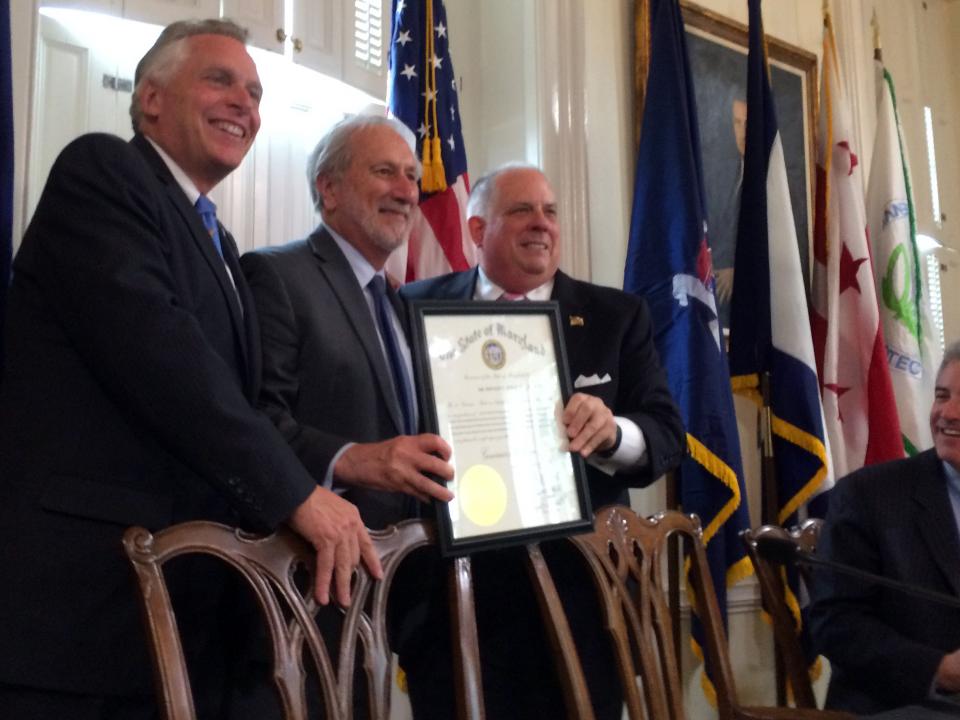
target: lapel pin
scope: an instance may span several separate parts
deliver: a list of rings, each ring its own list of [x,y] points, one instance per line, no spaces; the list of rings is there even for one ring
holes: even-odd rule
[[[582,316],[576,315],[569,315],[569,325],[572,327],[584,327],[584,320]]]

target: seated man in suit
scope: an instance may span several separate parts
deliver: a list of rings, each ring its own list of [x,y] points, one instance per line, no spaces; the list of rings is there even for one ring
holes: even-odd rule
[[[418,198],[419,164],[415,158],[412,132],[398,121],[380,116],[355,116],[336,124],[319,142],[306,164],[309,188],[323,222],[309,238],[244,254],[241,264],[252,291],[260,321],[263,352],[263,381],[259,403],[321,487],[333,488],[356,505],[366,526],[379,528],[422,514],[421,502],[452,499],[452,493],[429,476],[451,479],[450,448],[438,435],[417,433],[418,412],[405,309],[385,276],[384,265],[392,251],[408,239]],[[416,618],[428,614],[425,603],[444,602],[440,593],[425,592],[424,577],[443,583],[439,574],[422,569],[429,557],[419,553],[402,564],[389,602],[391,645],[406,666],[432,652],[426,645],[434,636],[418,631]]]
[[[507,165],[481,178],[473,187],[468,207],[468,226],[482,256],[478,268],[408,285],[400,291],[405,297],[491,300],[524,298],[559,302],[570,373],[576,391],[562,412],[571,450],[585,457],[592,507],[628,502],[627,488],[646,486],[679,464],[684,448],[684,434],[678,410],[671,396],[653,344],[653,333],[645,301],[624,292],[575,280],[558,270],[561,248],[556,199],[549,182],[540,170],[531,166]],[[547,642],[519,551],[480,552],[474,559],[482,667],[488,716],[499,718],[562,717],[565,713]],[[622,709],[621,690],[591,580],[567,543],[548,543],[543,547],[572,624],[598,718],[620,718]],[[426,709],[422,717],[443,717]]]
[[[863,468],[840,480],[830,495],[829,510],[818,546],[818,554],[825,558],[960,599],[960,350],[960,342],[948,346],[938,372],[929,422],[935,447],[912,457]],[[826,706],[862,714],[870,714],[960,692],[960,610],[819,568],[814,577],[811,627],[816,649],[830,659],[832,671]]]
[[[69,144],[56,161],[16,259],[6,321],[6,362],[0,402],[0,714],[10,720],[115,720],[157,717],[153,680],[134,578],[120,542],[125,528],[137,524],[156,531],[172,524],[201,518],[267,530],[285,521],[318,548],[316,596],[327,603],[333,574],[339,602],[349,602],[351,575],[362,557],[375,575],[381,575],[378,559],[355,506],[316,484],[272,424],[252,407],[260,383],[256,313],[232,241],[205,195],[242,161],[259,130],[261,85],[241,28],[224,20],[176,22],[165,30],[137,67],[131,109],[135,135],[130,144],[109,135],[86,135]],[[235,615],[238,602],[232,571],[191,557],[176,561],[170,581],[200,717],[220,717],[237,654],[243,655],[249,630]]]

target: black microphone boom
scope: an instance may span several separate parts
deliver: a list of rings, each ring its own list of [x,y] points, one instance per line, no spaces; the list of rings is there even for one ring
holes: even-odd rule
[[[905,583],[862,570],[848,565],[825,559],[801,550],[792,539],[769,536],[756,538],[755,542],[758,555],[771,562],[785,565],[794,564],[826,568],[838,573],[883,586],[917,597],[954,608],[960,609],[960,598]]]

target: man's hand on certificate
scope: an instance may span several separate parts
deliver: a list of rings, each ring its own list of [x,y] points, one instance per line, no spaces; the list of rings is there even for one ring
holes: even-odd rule
[[[416,436],[399,436],[382,442],[354,444],[345,451],[337,461],[334,471],[335,479],[345,484],[411,495],[423,502],[429,502],[431,498],[444,502],[450,501],[454,496],[447,488],[431,479],[428,473],[447,481],[453,480],[454,469],[448,462],[452,453],[449,445],[438,435],[424,433]]]
[[[562,421],[567,431],[570,452],[578,453],[585,459],[595,452],[608,450],[615,444],[617,436],[617,426],[612,412],[600,398],[584,393],[574,393],[568,402],[562,414]]]
[[[373,578],[382,579],[383,573],[379,558],[356,507],[329,490],[318,486],[294,512],[288,522],[291,528],[301,535],[313,545],[317,553],[316,560],[315,597],[323,606],[329,602],[332,583],[337,602],[346,607],[351,603],[350,588],[353,572],[362,559]]]

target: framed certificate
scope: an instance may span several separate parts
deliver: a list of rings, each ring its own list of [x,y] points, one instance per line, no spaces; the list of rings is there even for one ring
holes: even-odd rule
[[[535,541],[593,529],[582,457],[569,452],[561,415],[571,391],[557,303],[453,301],[414,301],[413,331],[421,410],[428,431],[438,433],[451,447],[455,477],[448,486],[456,497],[449,503],[437,503],[441,551],[446,555],[460,555],[477,550]]]

